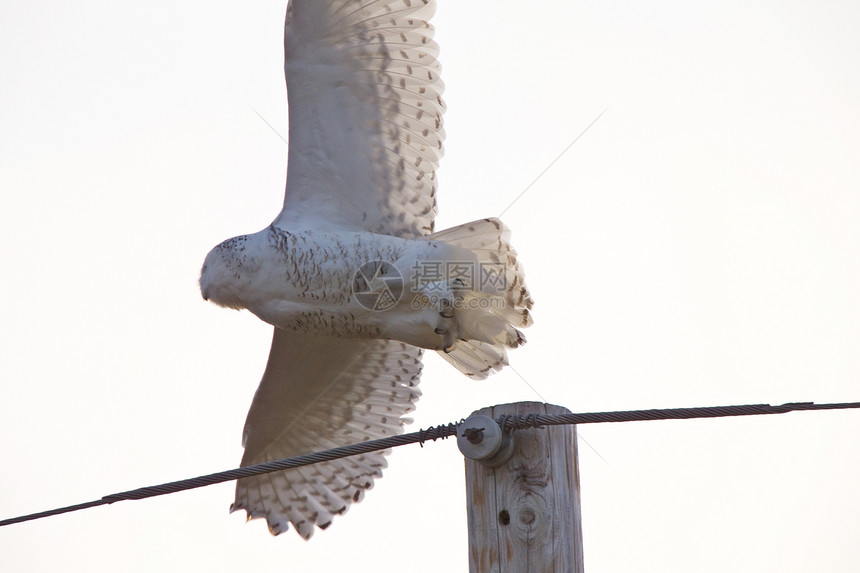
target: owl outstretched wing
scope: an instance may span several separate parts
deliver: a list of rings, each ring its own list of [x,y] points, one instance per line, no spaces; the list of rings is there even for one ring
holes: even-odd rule
[[[383,340],[365,340],[309,335],[275,328],[268,364],[247,417],[243,441],[245,451],[242,461],[243,466],[284,458],[397,434],[409,420],[403,416],[413,410],[420,393],[417,387],[422,365],[420,349],[398,342]],[[231,510],[246,509],[249,518],[264,517],[274,535],[287,531],[289,522],[305,540],[314,533],[314,525],[325,529],[335,515],[345,512],[351,503],[359,501],[385,466],[386,451],[363,455],[242,479],[237,482],[236,498]]]
[[[436,8],[433,0],[291,0],[288,10],[285,31],[285,71],[289,110],[289,145],[287,183],[283,210],[274,223],[285,228],[352,229],[405,237],[423,236],[432,232],[436,208],[436,170],[443,152],[442,99],[438,46],[433,39],[434,30],[428,20]]]

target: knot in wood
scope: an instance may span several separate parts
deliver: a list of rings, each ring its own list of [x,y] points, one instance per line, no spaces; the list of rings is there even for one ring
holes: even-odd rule
[[[535,520],[537,516],[535,512],[534,508],[526,506],[520,509],[519,514],[519,521],[526,525],[531,525]]]

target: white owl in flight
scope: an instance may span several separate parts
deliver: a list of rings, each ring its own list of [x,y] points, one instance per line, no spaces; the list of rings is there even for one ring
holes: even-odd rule
[[[435,9],[434,0],[293,0],[288,4],[285,29],[285,66],[289,111],[289,153],[284,206],[274,222],[262,231],[225,240],[206,256],[199,281],[204,299],[228,308],[247,309],[275,328],[268,363],[247,417],[243,438],[245,466],[401,433],[418,399],[422,349],[435,350],[462,373],[479,380],[507,364],[506,351],[525,342],[519,328],[530,326],[532,301],[503,223],[489,218],[434,233],[437,185],[435,172],[443,153],[442,88],[433,27],[427,22]],[[246,509],[249,518],[265,518],[273,535],[287,530],[289,522],[306,539],[362,498],[386,465],[384,451],[238,480],[233,510]]]

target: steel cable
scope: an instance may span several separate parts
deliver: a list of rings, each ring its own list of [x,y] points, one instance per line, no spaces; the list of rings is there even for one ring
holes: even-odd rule
[[[126,500],[136,500],[174,493],[247,477],[314,464],[414,443],[423,443],[456,435],[459,423],[450,423],[410,433],[392,436],[298,456],[166,483],[108,495],[92,501],[2,520],[0,526],[4,526],[99,506]],[[522,429],[554,425],[704,418],[777,414],[795,411],[850,409],[860,408],[860,402],[846,403],[818,404],[810,402],[798,402],[774,406],[767,404],[621,411],[555,415],[531,414],[524,416],[505,415],[495,419],[501,427],[507,429]]]

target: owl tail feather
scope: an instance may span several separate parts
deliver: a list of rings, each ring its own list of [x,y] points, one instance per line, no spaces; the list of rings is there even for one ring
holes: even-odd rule
[[[446,243],[470,251],[476,259],[467,280],[449,275],[448,281],[454,297],[453,308],[457,337],[450,346],[438,353],[460,371],[472,379],[483,379],[508,364],[506,348],[515,348],[525,343],[525,338],[519,329],[530,326],[533,322],[530,312],[533,302],[525,283],[524,272],[510,243],[510,230],[497,218],[489,218],[468,223],[429,235],[427,239]]]

